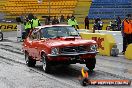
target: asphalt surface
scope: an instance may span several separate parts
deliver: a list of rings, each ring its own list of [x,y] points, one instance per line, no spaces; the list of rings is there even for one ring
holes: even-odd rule
[[[52,68],[53,72],[51,74],[47,74],[43,72],[42,67],[42,63],[38,62],[37,61],[36,67],[32,68],[26,66],[25,63],[24,56],[21,50],[22,45],[21,47],[22,42],[17,42],[16,36],[16,32],[5,32],[4,35],[4,40],[0,42],[0,88],[83,88],[80,84],[79,80],[78,79],[81,74],[81,68],[84,67],[86,71],[88,69],[82,64],[78,64],[67,66],[59,66]],[[88,71],[89,75],[89,79],[128,79],[132,81],[132,61],[130,60],[125,59],[123,55],[119,55],[118,57],[114,57],[100,56],[97,55],[97,62],[96,67],[93,73],[92,73]],[[86,86],[86,88],[132,88],[132,84],[131,86]]]

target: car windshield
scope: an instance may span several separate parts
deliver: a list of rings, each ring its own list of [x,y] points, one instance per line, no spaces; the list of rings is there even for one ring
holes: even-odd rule
[[[50,27],[42,28],[41,31],[41,38],[55,38],[64,37],[75,36],[79,36],[79,34],[77,30],[75,30],[75,28],[68,26],[52,26],[54,27]]]

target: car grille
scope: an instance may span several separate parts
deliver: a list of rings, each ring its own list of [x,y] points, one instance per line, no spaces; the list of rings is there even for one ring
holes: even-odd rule
[[[72,53],[77,52],[87,51],[87,46],[73,46],[71,47],[65,47],[60,49],[60,53],[71,53],[74,52]]]

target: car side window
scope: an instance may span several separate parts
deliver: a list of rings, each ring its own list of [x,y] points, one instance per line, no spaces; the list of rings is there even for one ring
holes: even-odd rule
[[[36,34],[36,39],[39,40],[40,40],[41,34],[40,36],[40,32],[39,30]]]
[[[31,34],[30,39],[32,40],[36,39],[36,33],[33,31]]]
[[[37,31],[33,31],[31,34],[30,39],[33,40],[39,40],[40,38],[40,31],[35,32]]]

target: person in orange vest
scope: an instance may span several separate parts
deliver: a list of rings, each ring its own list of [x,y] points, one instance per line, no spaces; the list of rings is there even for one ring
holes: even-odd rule
[[[123,49],[122,54],[123,52],[123,55],[126,50],[127,46],[131,43],[132,43],[132,23],[131,16],[132,18],[131,14],[128,14],[122,23],[122,30],[121,30],[123,38]]]

